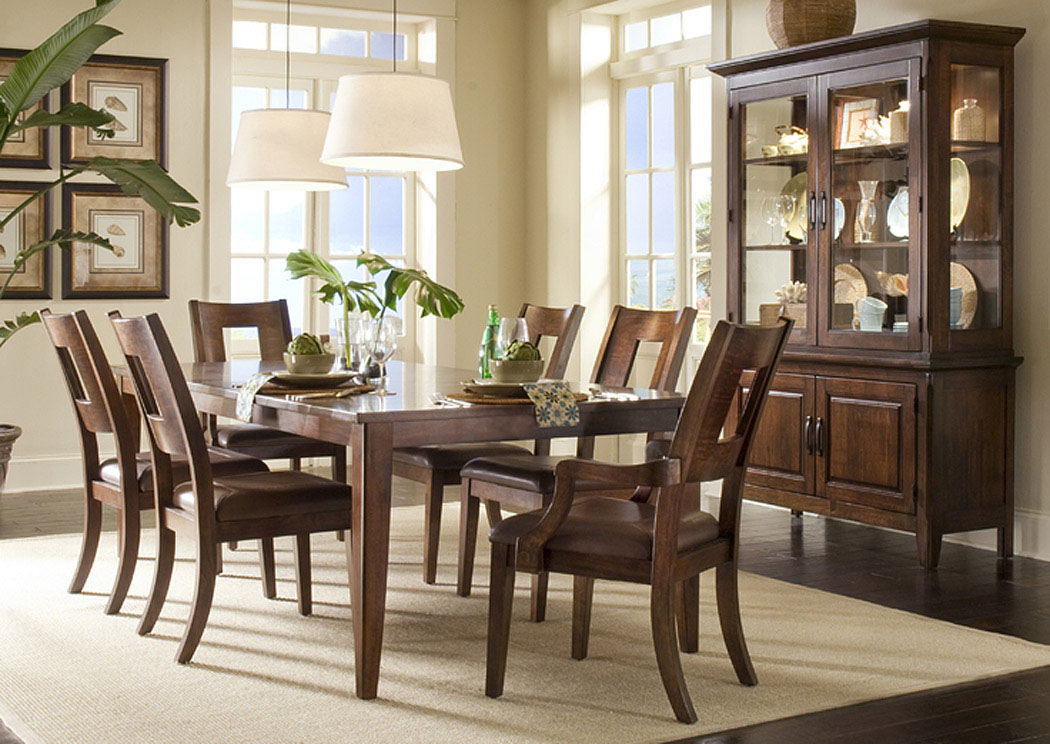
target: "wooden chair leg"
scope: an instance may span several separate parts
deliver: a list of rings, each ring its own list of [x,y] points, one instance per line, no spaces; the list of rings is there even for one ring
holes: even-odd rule
[[[486,512],[490,528],[495,526],[503,520],[500,502],[487,500],[483,503],[485,503]]]
[[[157,553],[155,561],[154,575],[151,589],[144,612],[137,629],[138,635],[146,635],[152,630],[159,616],[167,594],[174,564],[175,552],[175,533],[159,524],[156,529],[157,533]]]
[[[214,554],[215,552],[215,560],[214,562],[216,575],[222,574],[223,568],[223,558],[222,553],[223,547],[221,543],[215,545]]]
[[[140,514],[137,508],[120,509],[121,540],[117,574],[104,612],[111,615],[118,613],[127,595],[134,573],[138,556],[140,540]]]
[[[426,584],[435,584],[438,558],[444,486],[444,480],[439,471],[431,471],[430,477],[425,486],[425,523],[424,546],[423,579]]]
[[[89,492],[86,496],[84,514],[84,525],[82,537],[81,549],[73,579],[68,589],[69,593],[80,593],[85,585],[96,555],[101,528],[102,510],[101,503],[92,498]]]
[[[506,545],[494,543],[492,547],[489,596],[489,614],[485,695],[494,698],[501,697],[503,690],[509,642],[509,635],[514,589],[515,568],[514,563],[515,558],[513,550]]]
[[[298,457],[290,458],[290,469],[294,471],[301,471],[302,467],[302,458]]]
[[[214,543],[198,544],[197,571],[194,595],[190,613],[175,660],[182,665],[189,662],[198,646],[209,616],[214,593],[217,571],[214,563],[216,552]]]
[[[296,576],[298,604],[299,613],[304,616],[309,616],[312,612],[312,596],[310,546],[310,537],[309,533],[295,535],[295,542],[294,561]]]
[[[698,575],[679,583],[677,611],[678,609],[677,626],[680,650],[686,653],[697,653],[699,649],[699,599],[700,577]]]
[[[530,606],[530,619],[534,622],[543,622],[545,618],[549,574],[545,572],[531,575]]]
[[[594,578],[582,576],[574,576],[573,598],[572,633],[572,659],[581,660],[585,659],[588,653],[589,635],[593,594]]]
[[[336,538],[338,542],[346,543],[346,532],[343,530],[339,530],[335,532]]]
[[[716,569],[716,592],[718,613],[724,641],[735,671],[740,682],[745,685],[752,686],[757,684],[757,679],[745,641],[739,610],[738,583],[737,567],[735,562],[728,562],[719,565]]]
[[[674,612],[676,593],[674,584],[661,582],[653,585],[651,591],[651,629],[659,670],[666,693],[677,719],[684,723],[694,723],[697,719],[692,703],[687,690],[681,666],[675,631],[675,616]]]
[[[238,548],[238,541],[230,541],[227,545],[231,551],[236,551]]]
[[[264,538],[260,540],[259,551],[259,558],[262,583],[263,597],[269,599],[276,599],[275,553],[274,542],[273,538]]]
[[[469,495],[471,480],[465,478],[462,483],[457,580],[457,595],[465,597],[470,595],[476,547],[480,506],[479,500]]]

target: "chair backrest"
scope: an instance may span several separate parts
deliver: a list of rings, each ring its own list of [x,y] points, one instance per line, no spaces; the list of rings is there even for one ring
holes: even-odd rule
[[[555,308],[538,306],[524,303],[519,313],[519,317],[524,318],[528,328],[531,343],[538,346],[543,338],[548,337],[556,339],[555,344],[549,356],[545,377],[549,379],[561,379],[565,373],[585,310],[583,306],[576,304],[569,308]]]
[[[716,326],[692,384],[667,456],[681,460],[684,480],[691,483],[723,479],[719,521],[723,536],[735,538],[743,489],[744,473],[759,418],[775,373],[793,325],[791,320],[783,318],[773,326],[741,325],[720,321]],[[682,487],[658,489],[657,531],[665,531],[665,545],[675,545]],[[742,376],[746,370],[754,370],[754,378],[733,431],[723,431]]]
[[[171,456],[187,458],[196,497],[197,520],[200,525],[214,525],[214,505],[211,468],[201,423],[180,364],[160,318],[155,314],[133,318],[122,318],[118,312],[111,312],[110,317],[133,381],[141,410],[149,432],[159,506],[163,505],[162,496],[170,490]]]
[[[266,302],[252,303],[220,303],[189,300],[189,309],[196,362],[227,362],[224,330],[236,328],[256,328],[261,359],[265,361],[280,361],[292,337],[289,310],[285,299]]]
[[[689,306],[677,311],[659,311],[630,308],[618,305],[614,309],[601,346],[591,378],[592,383],[622,387],[627,386],[639,347],[642,342],[654,342],[662,344],[649,388],[659,390],[673,390],[682,367],[697,311]]]

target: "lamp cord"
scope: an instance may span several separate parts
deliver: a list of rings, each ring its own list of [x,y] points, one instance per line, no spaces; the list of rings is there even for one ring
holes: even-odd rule
[[[393,73],[397,71],[397,0],[393,0],[393,18],[392,23],[393,27],[392,42]]]
[[[286,109],[290,109],[290,8],[291,0],[286,0],[286,61],[286,85],[285,89],[286,95]]]

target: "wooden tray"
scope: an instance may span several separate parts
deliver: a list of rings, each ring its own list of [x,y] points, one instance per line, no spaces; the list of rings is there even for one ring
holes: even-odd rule
[[[482,395],[466,392],[462,393],[453,393],[446,395],[447,398],[459,401],[473,404],[496,405],[511,405],[515,404],[519,405],[523,404],[532,405],[532,400],[527,397],[502,397]],[[577,402],[585,401],[589,398],[589,394],[579,393],[572,393]]]

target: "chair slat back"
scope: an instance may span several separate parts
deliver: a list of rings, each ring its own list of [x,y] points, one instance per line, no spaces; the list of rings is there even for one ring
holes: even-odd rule
[[[286,299],[256,303],[220,303],[191,300],[189,306],[195,356],[197,362],[222,362],[227,361],[224,333],[225,329],[254,328],[257,332],[261,360],[266,361],[280,361],[285,350],[292,339],[290,319]]]
[[[660,390],[673,390],[682,367],[696,315],[696,309],[688,307],[677,311],[658,311],[629,308],[618,305],[614,307],[592,374],[591,382],[604,385],[622,387],[627,387],[640,344],[644,342],[655,342],[661,345],[659,354],[649,388]]]
[[[555,344],[549,356],[545,377],[549,379],[561,379],[565,373],[585,309],[577,304],[569,308],[543,307],[524,303],[519,313],[519,317],[524,318],[529,331],[530,342],[537,346],[544,337],[556,338]]]
[[[793,322],[783,318],[775,325],[766,327],[736,324],[721,321],[717,324],[692,384],[670,447],[668,457],[680,459],[687,482],[723,481],[720,509],[720,525],[724,536],[735,536],[743,490],[744,473],[760,415],[777,366],[791,332]],[[657,543],[668,546],[677,544],[677,526],[682,490],[680,486],[661,490],[658,495],[657,531],[666,533]],[[755,370],[755,376],[735,428],[727,433],[723,431],[744,370]]]
[[[85,430],[94,434],[114,432],[113,413],[121,404],[111,371],[108,375],[109,387],[105,386],[106,375],[100,380],[92,361],[89,351],[73,314],[53,314],[46,309],[41,312],[41,319],[58,356],[64,379],[78,417]],[[85,322],[90,326],[90,320],[84,315]]]

